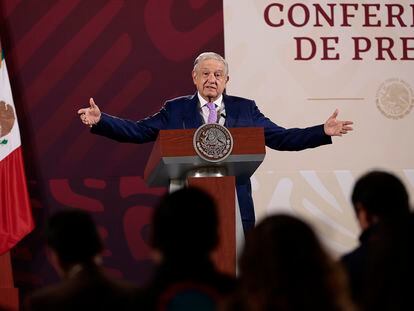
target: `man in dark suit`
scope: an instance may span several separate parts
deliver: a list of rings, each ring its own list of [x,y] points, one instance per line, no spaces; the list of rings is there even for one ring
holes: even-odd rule
[[[147,118],[136,122],[115,117],[102,113],[91,97],[90,102],[90,107],[81,109],[78,112],[83,123],[92,127],[91,132],[122,142],[144,143],[156,140],[159,130],[170,129],[197,128],[204,123],[208,123],[211,109],[216,116],[212,119],[228,128],[243,127],[263,127],[266,145],[273,149],[279,150],[296,151],[331,143],[331,136],[341,136],[351,130],[352,121],[340,121],[336,119],[338,113],[337,109],[324,124],[302,129],[296,128],[286,129],[277,125],[263,115],[258,108],[253,100],[223,94],[229,78],[228,73],[228,65],[224,58],[213,52],[201,53],[196,59],[192,73],[193,81],[197,89],[196,94],[168,100],[159,112]],[[240,179],[236,181],[237,194],[243,226],[245,231],[253,227],[255,222],[255,217],[251,189],[250,179]]]
[[[62,280],[59,284],[48,286],[33,293],[26,301],[26,309],[32,311],[40,310],[44,311],[53,310],[69,311],[90,310],[132,310],[131,302],[137,290],[134,286],[120,281],[116,281],[106,276],[100,264],[103,245],[92,219],[88,213],[78,210],[67,210],[56,213],[49,219],[46,231],[47,243],[50,250],[50,258],[52,263]]]

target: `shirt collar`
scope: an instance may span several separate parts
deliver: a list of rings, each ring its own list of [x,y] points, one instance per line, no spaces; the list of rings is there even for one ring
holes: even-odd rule
[[[201,108],[205,106],[208,102],[201,96],[199,92],[197,92],[197,95],[199,100],[200,106]],[[214,101],[213,102],[216,106],[217,107],[221,108],[223,100],[223,95],[221,95]]]

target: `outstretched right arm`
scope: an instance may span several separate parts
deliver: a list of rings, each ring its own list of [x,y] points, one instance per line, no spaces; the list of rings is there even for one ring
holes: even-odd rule
[[[101,117],[101,112],[99,108],[95,103],[92,97],[89,101],[90,107],[81,109],[78,110],[78,113],[82,122],[87,125],[91,127],[99,122]]]
[[[143,143],[153,141],[155,140],[160,129],[164,129],[168,121],[168,114],[164,106],[161,111],[151,116],[140,121],[133,121],[112,116],[101,112],[91,97],[90,102],[90,107],[81,109],[78,112],[83,123],[91,127],[91,132],[120,142]]]

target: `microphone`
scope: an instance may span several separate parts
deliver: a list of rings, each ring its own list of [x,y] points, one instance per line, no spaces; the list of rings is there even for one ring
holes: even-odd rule
[[[217,123],[223,126],[224,126],[226,119],[226,115],[224,111],[220,111],[222,112],[219,112],[219,118]]]

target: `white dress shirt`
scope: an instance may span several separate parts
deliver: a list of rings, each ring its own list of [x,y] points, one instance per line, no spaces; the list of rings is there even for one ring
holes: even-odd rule
[[[214,103],[216,108],[217,114],[217,123],[221,125],[224,125],[225,121],[225,116],[226,116],[225,112],[225,108],[222,95],[221,95],[212,103]],[[199,101],[200,108],[200,112],[203,119],[204,123],[207,123],[209,113],[209,107],[208,109],[207,104],[208,102],[198,93],[197,93]]]

